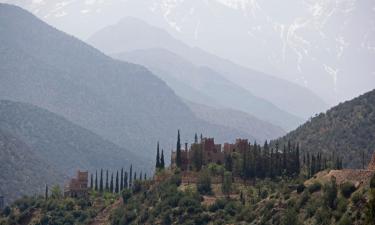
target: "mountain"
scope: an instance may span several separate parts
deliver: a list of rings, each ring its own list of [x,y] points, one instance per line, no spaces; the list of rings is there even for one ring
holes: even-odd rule
[[[196,103],[218,107],[219,106],[240,110],[263,120],[277,125],[287,130],[293,129],[302,123],[302,119],[296,117],[281,110],[271,103],[264,99],[255,96],[244,88],[238,86],[225,78],[220,74],[210,68],[196,66],[187,60],[165,49],[148,49],[146,50],[137,50],[130,52],[115,54],[115,58],[145,66],[167,83],[175,92],[175,93],[183,98]]]
[[[1,169],[0,178],[0,194],[5,197],[5,203],[9,203],[18,198],[24,195],[30,195],[38,193],[38,194],[43,193],[46,184],[56,184],[64,182],[62,174],[42,160],[35,155],[32,149],[21,140],[14,136],[0,129],[0,171]]]
[[[299,143],[303,151],[308,152],[323,152],[331,154],[336,153],[343,157],[344,166],[362,168],[362,154],[364,153],[366,166],[371,157],[375,149],[375,89],[349,101],[340,104],[327,111],[326,113],[322,113],[313,118],[309,121],[295,130],[278,140],[281,144],[285,143],[289,140],[295,143]]]
[[[255,117],[241,111],[225,108],[217,108],[191,102],[187,102],[187,104],[197,117],[209,122],[231,128],[240,130],[248,134],[248,139],[252,142],[256,141],[260,143],[266,140],[271,140],[280,137],[286,133],[283,129],[272,124],[258,119]]]
[[[131,162],[141,169],[146,168],[140,165],[144,162],[136,155],[125,149],[119,147],[88,130],[74,124],[62,117],[46,110],[26,103],[22,103],[4,100],[0,100],[0,128],[16,137],[29,146],[34,154],[44,161],[58,169],[62,174],[69,175],[73,175],[79,169],[93,170],[103,168],[113,168],[130,167]]]
[[[87,42],[109,54],[128,52],[140,49],[160,48],[165,49],[178,55],[189,61],[198,67],[207,67],[214,71],[216,71],[224,78],[244,90],[246,90],[256,96],[267,100],[279,108],[285,111],[302,118],[307,118],[317,113],[322,111],[327,107],[324,102],[310,91],[300,86],[272,76],[253,70],[237,65],[231,62],[208,53],[200,49],[190,47],[173,37],[163,30],[152,26],[140,20],[133,18],[125,18],[116,24],[100,30],[88,39]]]
[[[207,123],[197,118],[174,92],[163,82],[142,66],[114,60],[88,45],[46,24],[21,8],[1,3],[0,8],[0,56],[0,98],[16,101],[30,103],[62,116],[68,120],[101,136],[105,139],[138,155],[144,159],[154,160],[154,151],[157,140],[161,143],[163,148],[168,149],[167,154],[175,143],[177,129],[181,129],[183,138],[189,137],[193,138],[195,132],[216,137],[219,142],[232,140],[236,137],[245,136],[242,132]]]
[[[108,0],[104,1],[26,0],[2,0],[23,6],[37,15],[44,20],[65,31],[84,39],[102,28],[115,23],[125,16],[137,17],[152,25],[166,30],[175,37],[187,43],[191,46],[196,46],[216,55],[229,59],[241,65],[283,78],[309,88],[331,105],[350,99],[373,88],[375,67],[372,63],[375,52],[374,32],[375,20],[373,16],[375,4],[373,0],[346,0],[342,1],[330,0],[293,0],[287,3],[276,0],[269,1],[249,0],[182,0],[178,1],[162,0]]]

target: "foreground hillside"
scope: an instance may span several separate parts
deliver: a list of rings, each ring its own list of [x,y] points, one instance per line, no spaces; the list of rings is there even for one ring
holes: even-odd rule
[[[0,225],[21,224],[87,224],[100,225],[111,224],[115,225],[136,224],[213,224],[276,224],[287,225],[312,224],[327,225],[331,224],[348,225],[373,224],[375,213],[371,207],[375,207],[375,176],[369,189],[368,183],[357,190],[351,183],[340,187],[333,181],[324,182],[316,181],[305,186],[301,183],[302,179],[293,179],[259,180],[251,185],[240,182],[229,183],[230,194],[223,194],[223,184],[214,184],[204,178],[196,184],[183,183],[179,173],[165,172],[159,175],[163,178],[157,182],[153,181],[136,181],[131,189],[125,189],[121,195],[110,193],[99,193],[91,190],[89,199],[80,199],[62,198],[61,194],[58,189],[54,189],[47,200],[42,197],[23,198],[17,201],[10,207],[5,209],[0,217]]]
[[[354,99],[340,104],[324,113],[318,115],[292,132],[280,139],[279,142],[285,142],[289,140],[295,143],[299,143],[302,149],[308,152],[323,152],[331,154],[335,152],[343,157],[344,161],[344,166],[353,167],[362,167],[363,163],[366,165],[370,159],[371,154],[375,149],[375,89]],[[362,163],[362,156],[363,152],[365,161]]]

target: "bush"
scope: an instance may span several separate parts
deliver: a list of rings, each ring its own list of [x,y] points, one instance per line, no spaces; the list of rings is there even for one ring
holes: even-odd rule
[[[308,187],[308,191],[311,193],[313,193],[321,190],[322,185],[318,182],[315,182],[309,186]]]
[[[211,183],[211,179],[208,173],[206,172],[202,172],[198,179],[197,185],[197,189],[200,194],[212,194]]]
[[[11,208],[8,206],[7,206],[3,209],[2,214],[3,215],[6,217],[8,217],[9,216],[11,212]]]
[[[341,189],[341,193],[345,198],[349,198],[351,195],[356,189],[354,185],[355,184],[353,184],[349,182],[346,182],[342,184],[340,188]]]
[[[351,199],[354,205],[356,205],[363,200],[364,200],[363,195],[360,191],[355,192],[352,196]]]
[[[124,204],[125,203],[127,203],[130,198],[131,198],[132,194],[131,190],[127,189],[124,189],[122,192],[122,196]]]
[[[305,188],[304,184],[299,184],[297,187],[297,193],[299,194],[303,192]]]
[[[375,188],[375,174],[374,174],[371,179],[370,182],[370,188]]]

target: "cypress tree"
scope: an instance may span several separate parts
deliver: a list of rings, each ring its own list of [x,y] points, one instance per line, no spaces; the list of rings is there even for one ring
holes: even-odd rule
[[[196,145],[198,142],[198,138],[197,133],[195,133],[194,142]]]
[[[159,164],[161,163],[160,160],[159,145],[159,142],[157,142],[157,147],[156,162],[156,169],[159,169],[161,165]]]
[[[111,175],[110,188],[110,192],[113,193],[114,189],[114,182],[113,178],[114,180],[113,173],[112,171]]]
[[[162,149],[160,161],[160,168],[163,169],[165,168],[164,154],[163,149]]]
[[[97,171],[96,170],[95,177],[95,191],[99,190],[98,189],[98,180],[96,179],[98,179],[97,175]]]
[[[49,199],[48,198],[48,194],[49,196],[48,191],[49,193],[48,189],[48,186],[46,183],[45,190],[45,200]]]
[[[133,183],[134,182],[137,180],[137,174],[135,170],[134,175]]]
[[[128,174],[125,170],[124,179],[124,188],[127,189],[128,187]]]
[[[131,163],[129,174],[129,189],[132,185],[132,165]]]
[[[92,185],[94,185],[93,180],[93,175],[91,172],[90,177],[90,186],[91,190],[94,190],[94,186]]]
[[[144,173],[144,178],[145,182],[147,179],[147,175],[148,174]]]
[[[116,175],[115,189],[115,193],[119,193],[119,174],[117,170]]]
[[[139,176],[139,180],[142,181],[143,177],[142,174],[142,170]]]
[[[181,148],[180,135],[180,131],[178,130],[177,140],[176,151],[176,165],[179,169],[180,168],[182,163],[181,154]]]
[[[99,191],[102,192],[103,192],[103,169],[101,169],[100,176],[100,181],[99,186],[100,184],[99,188]]]
[[[105,191],[109,191],[109,179],[108,170],[106,170],[106,178],[105,187]]]
[[[123,176],[124,176],[123,172],[123,168],[121,168],[120,183],[120,190],[121,192],[124,188],[124,181]]]

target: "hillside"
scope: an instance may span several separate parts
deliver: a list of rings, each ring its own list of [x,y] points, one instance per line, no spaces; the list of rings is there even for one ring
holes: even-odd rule
[[[30,147],[31,153],[37,156],[43,161],[55,167],[61,173],[67,175],[75,174],[76,170],[80,169],[91,170],[103,168],[114,168],[129,167],[131,163],[142,167],[143,162],[140,157],[123,148],[121,148],[90,131],[72,123],[64,118],[46,110],[29,104],[2,100],[0,102],[0,128],[16,137]],[[17,153],[17,149],[13,150]],[[32,170],[34,168],[26,168]]]
[[[307,152],[316,152],[320,151],[331,154],[335,152],[343,157],[344,162],[344,166],[362,168],[362,154],[364,151],[365,157],[365,166],[370,159],[372,154],[375,150],[375,89],[354,99],[340,104],[324,113],[318,115],[309,121],[280,139],[279,142],[283,142],[289,140],[300,143],[302,149]]]
[[[35,155],[34,151],[20,139],[0,129],[0,195],[5,196],[5,203],[10,203],[18,198],[22,197],[24,195],[32,195],[36,193],[43,193],[46,184],[50,184],[62,183],[64,176],[53,167],[52,167]]]
[[[187,102],[187,104],[197,117],[203,119],[212,123],[232,128],[235,128],[247,133],[250,141],[254,142],[255,139],[258,143],[262,143],[266,140],[271,140],[281,136],[286,133],[283,129],[272,124],[258,119],[244,112],[226,108],[225,109],[221,108],[210,107],[205,105]]]
[[[164,49],[149,49],[145,50],[136,50],[131,52],[115,54],[114,57],[123,60],[143,65],[149,69],[163,80],[181,97],[197,103],[213,106],[221,106],[224,108],[229,108],[242,111],[262,120],[266,121],[281,127],[287,130],[297,127],[303,120],[280,109],[270,102],[260,97],[254,96],[250,91],[235,84],[225,78],[213,69],[206,67],[197,66],[180,56]],[[213,101],[206,100],[211,98]],[[183,87],[188,85],[188,88]]]
[[[150,25],[141,20],[133,18],[126,17],[116,24],[109,26],[98,31],[88,39],[88,43],[109,54],[113,54],[132,51],[142,49],[160,48],[165,49],[178,55],[198,66],[207,67],[219,73],[226,79],[256,96],[265,99],[281,109],[292,114],[302,118],[307,118],[326,109],[327,105],[319,97],[309,90],[303,87],[276,77],[238,65],[228,60],[221,58],[197,48],[191,47],[176,39],[164,30]]]
[[[0,53],[0,98],[29,103],[46,109],[61,116],[78,125],[90,130],[108,140],[132,152],[136,152],[144,159],[154,159],[149,153],[154,151],[155,142],[160,141],[164,148],[174,145],[177,129],[181,130],[185,138],[193,136],[195,132],[217,137],[220,141],[231,140],[236,137],[246,135],[236,130],[229,130],[223,127],[210,124],[198,119],[194,115],[178,96],[163,82],[142,66],[114,60],[79,40],[55,29],[21,8],[5,4],[0,4]]]

